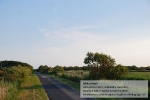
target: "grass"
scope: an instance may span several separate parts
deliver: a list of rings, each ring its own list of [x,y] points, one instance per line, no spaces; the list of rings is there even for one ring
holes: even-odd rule
[[[71,87],[79,91],[80,91],[80,83],[78,83],[71,81],[67,79],[61,78],[57,76],[53,75],[50,75],[50,77],[51,77],[65,84],[66,84]]]
[[[8,91],[12,84],[11,84],[7,82],[4,82],[3,80],[1,81],[0,82],[0,100],[4,100],[8,95],[8,93],[7,95]]]
[[[120,78],[123,80],[148,80],[148,85],[150,88],[150,72],[129,72],[128,74]]]
[[[44,89],[43,86],[42,86],[40,81],[36,75],[37,74],[32,74],[27,80],[23,85],[22,83],[22,86],[19,92],[16,97],[16,99],[14,99],[14,100],[18,99],[16,100],[48,100],[48,98]]]
[[[85,70],[70,70],[65,72],[66,74],[75,76],[75,75],[79,76],[83,78],[87,77],[89,75],[89,71]]]
[[[0,86],[0,98],[1,96],[0,100],[49,100],[43,87],[41,83],[36,74],[33,74],[29,76],[28,77],[24,82],[25,83],[21,84],[21,87],[17,87],[17,84],[15,83],[9,83],[3,82],[3,87],[1,84]],[[2,97],[1,95],[2,93],[3,95]]]
[[[122,79],[141,79],[150,80],[150,72],[129,72],[128,74],[122,77]]]

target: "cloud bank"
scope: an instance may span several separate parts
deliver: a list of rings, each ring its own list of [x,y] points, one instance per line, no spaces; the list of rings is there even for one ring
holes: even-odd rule
[[[124,65],[131,65],[144,66],[148,66],[148,60],[143,60],[145,59],[149,59],[150,57],[147,55],[150,55],[149,51],[150,49],[150,47],[147,45],[150,44],[150,39],[143,39],[137,40],[129,38],[124,38],[125,39],[121,40],[123,38],[118,39],[119,38],[117,35],[115,39],[113,35],[114,34],[108,34],[110,35],[91,33],[84,30],[91,28],[93,29],[98,27],[90,26],[81,26],[83,27],[80,27],[64,28],[51,31],[49,31],[45,29],[39,28],[39,31],[43,33],[46,39],[48,39],[50,43],[51,42],[55,43],[56,42],[60,43],[60,45],[54,46],[56,45],[50,46],[45,47],[47,48],[39,49],[38,51],[39,53],[43,53],[46,57],[47,54],[47,59],[53,59],[51,63],[48,64],[51,65],[55,66],[53,63],[64,66],[76,66],[74,65],[82,66],[84,65],[83,61],[88,51],[95,52],[102,52],[112,56],[114,58],[115,58],[117,63],[120,63]],[[141,65],[144,64],[145,62],[145,65]],[[61,44],[64,43],[63,45]]]

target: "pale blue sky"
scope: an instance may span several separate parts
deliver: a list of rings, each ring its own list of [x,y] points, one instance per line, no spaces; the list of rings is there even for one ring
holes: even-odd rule
[[[47,65],[53,67],[56,65],[69,66],[82,66],[85,64],[83,62],[87,52],[102,52],[111,56],[116,59],[116,63],[126,65],[146,66],[150,66],[150,26],[150,0],[0,0],[0,60],[15,60],[19,61],[26,62],[37,68],[41,65]]]

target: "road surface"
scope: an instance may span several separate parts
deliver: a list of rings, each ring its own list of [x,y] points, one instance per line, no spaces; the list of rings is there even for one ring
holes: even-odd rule
[[[88,98],[80,98],[80,93],[74,89],[54,79],[49,77],[49,76],[44,75],[40,73],[36,73],[40,80],[46,92],[48,97],[49,97],[49,100],[94,100],[96,99]]]

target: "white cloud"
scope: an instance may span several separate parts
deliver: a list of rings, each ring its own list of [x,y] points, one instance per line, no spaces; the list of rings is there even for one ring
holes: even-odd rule
[[[82,26],[84,27],[79,27],[65,28],[51,31],[47,31],[44,29],[39,28],[40,32],[44,33],[44,36],[52,42],[55,43],[55,41],[62,42],[70,42],[66,45],[62,46],[61,45],[57,46],[49,46],[46,48],[40,49],[38,50],[39,54],[45,55],[45,58],[49,59],[53,59],[53,64],[54,62],[61,65],[77,65],[81,66],[84,65],[83,62],[83,60],[85,56],[88,51],[92,51],[96,49],[101,48],[101,45],[104,44],[104,41],[107,41],[110,37],[107,35],[93,34],[83,31],[89,28],[96,28],[93,26]],[[56,65],[51,64],[54,66]],[[56,62],[57,61],[59,62]]]
[[[78,42],[82,42],[86,41],[86,42],[90,41],[90,42],[94,41],[94,42],[98,41],[105,40],[110,37],[106,35],[93,34],[86,32],[83,31],[90,28],[97,28],[93,26],[81,26],[83,27],[79,27],[65,28],[59,29],[51,31],[46,31],[45,29],[41,29],[40,27],[39,31],[44,33],[44,36],[50,40],[59,41],[57,40],[62,41],[69,41]]]
[[[45,62],[45,59],[50,61],[48,64],[49,65],[55,66],[56,64],[66,66],[72,65],[73,66],[75,65],[82,66],[84,65],[83,62],[85,56],[88,51],[101,53],[102,52],[112,56],[114,58],[115,58],[117,63],[120,63],[124,65],[129,65],[146,66],[150,65],[148,59],[150,59],[150,50],[149,43],[150,45],[150,40],[149,38],[145,39],[146,38],[138,39],[133,39],[124,37],[120,37],[116,36],[116,37],[121,39],[115,39],[114,36],[115,38],[114,34],[105,35],[99,34],[94,34],[83,31],[89,28],[96,28],[92,26],[84,26],[82,27],[77,27],[60,29],[52,31],[47,31],[44,29],[40,29],[40,31],[44,33],[45,37],[50,40],[62,42],[64,41],[69,42],[69,46],[68,44],[63,46],[49,46],[46,48],[45,48],[38,50],[39,54],[45,58],[44,60],[43,58],[43,62]],[[122,42],[121,38],[122,39],[124,39]]]

